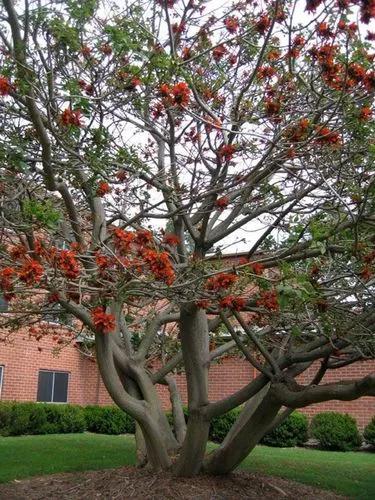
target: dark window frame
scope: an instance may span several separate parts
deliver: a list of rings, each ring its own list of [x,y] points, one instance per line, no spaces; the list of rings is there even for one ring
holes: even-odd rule
[[[38,379],[37,390],[36,401],[42,403],[63,404],[67,404],[68,402],[69,389],[70,375],[69,371],[62,370],[40,369],[38,371]],[[52,374],[52,378],[51,393],[49,400],[43,400],[38,397],[42,389],[40,389],[40,373],[45,373]],[[66,386],[66,394],[65,401],[55,401],[56,397],[55,388],[56,378],[56,374],[62,374],[67,375]]]

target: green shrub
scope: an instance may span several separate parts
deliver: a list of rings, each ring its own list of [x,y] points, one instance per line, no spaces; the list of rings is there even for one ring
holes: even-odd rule
[[[87,430],[91,432],[105,434],[111,434],[118,435],[116,434],[135,433],[135,422],[131,417],[119,408],[114,406],[96,406],[92,405],[84,407],[84,412]]]
[[[5,436],[9,435],[9,430],[11,419],[11,411],[12,403],[10,402],[0,402],[0,435]]]
[[[243,408],[238,407],[220,416],[213,418],[211,422],[210,429],[210,438],[212,441],[221,443],[234,423],[237,419]]]
[[[24,403],[12,402],[10,403],[0,403],[0,434],[4,436],[15,436],[29,434],[41,434],[62,433],[83,432],[85,429],[85,421],[83,412],[80,407],[71,405],[63,405],[39,403]]]
[[[312,437],[318,440],[322,449],[344,451],[350,451],[361,445],[361,438],[357,427],[356,420],[348,414],[343,414],[335,412],[324,412],[316,415],[312,420],[310,430]]]
[[[86,428],[86,424],[84,412],[81,407],[72,405],[55,405],[45,404],[44,408],[46,415],[45,433],[76,433],[83,432]]]
[[[307,441],[308,429],[308,420],[306,416],[298,412],[294,412],[285,419],[285,420],[274,429],[269,432],[262,438],[261,443],[268,446],[279,447],[287,447],[302,446]]]
[[[372,445],[375,446],[375,415],[370,422],[365,428],[364,433],[363,435],[365,440],[367,443]]]

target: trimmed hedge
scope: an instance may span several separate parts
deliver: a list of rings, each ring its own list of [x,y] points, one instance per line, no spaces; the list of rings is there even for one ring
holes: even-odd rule
[[[86,424],[87,431],[96,433],[117,435],[126,433],[133,434],[135,433],[135,421],[127,414],[119,408],[114,406],[101,406],[91,405],[83,408]]]
[[[211,422],[210,429],[210,439],[215,442],[221,443],[234,423],[237,419],[243,408],[238,407],[220,416],[213,418]]]
[[[224,439],[231,427],[237,419],[243,407],[238,407],[220,416],[213,418],[210,425],[209,435],[209,439],[220,444]],[[173,427],[173,415],[171,410],[166,413],[169,423]],[[185,417],[185,421],[188,422],[188,409],[184,405],[183,410]]]
[[[318,440],[321,448],[326,450],[349,451],[354,449],[360,446],[362,441],[358,430],[356,420],[348,414],[343,414],[336,412],[323,412],[318,414],[311,420],[310,432],[313,437]]]
[[[375,446],[375,415],[370,422],[365,428],[364,433],[363,435],[365,440],[367,443],[372,445]]]
[[[77,433],[85,431],[86,426],[83,411],[79,406],[35,403],[0,402],[0,435],[7,436],[15,436],[27,434]]]
[[[262,438],[261,443],[268,446],[279,447],[287,447],[302,446],[307,441],[308,433],[308,418],[303,414],[298,412],[294,412],[286,418],[283,422],[274,429],[268,433]]]

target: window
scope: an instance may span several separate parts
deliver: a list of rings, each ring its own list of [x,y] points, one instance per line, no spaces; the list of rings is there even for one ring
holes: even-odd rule
[[[0,313],[5,312],[7,312],[8,308],[8,302],[4,297],[2,293],[0,291]]]
[[[0,364],[0,399],[1,397],[3,381],[4,366],[1,366]]]
[[[42,315],[42,320],[49,323],[57,324],[67,326],[72,326],[72,316],[65,311],[60,304],[52,304],[47,307],[43,308]]]
[[[69,372],[59,372],[55,371],[39,370],[38,385],[37,401],[42,402],[67,403],[68,386]]]

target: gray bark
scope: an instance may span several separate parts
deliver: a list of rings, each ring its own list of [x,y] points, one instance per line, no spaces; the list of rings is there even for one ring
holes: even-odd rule
[[[206,410],[208,403],[208,382],[209,356],[209,335],[207,317],[205,312],[191,304],[181,308],[180,321],[180,330],[182,350],[186,373],[189,406],[188,404],[189,414],[186,436],[176,468],[177,475],[191,476],[200,472],[207,444],[210,422],[206,415]]]
[[[268,387],[266,387],[247,403],[242,413],[237,421],[232,428],[219,448],[210,454],[204,464],[204,471],[211,474],[224,474],[228,473],[238,466],[241,462],[251,451],[255,447],[271,425],[281,406],[270,394]]]

